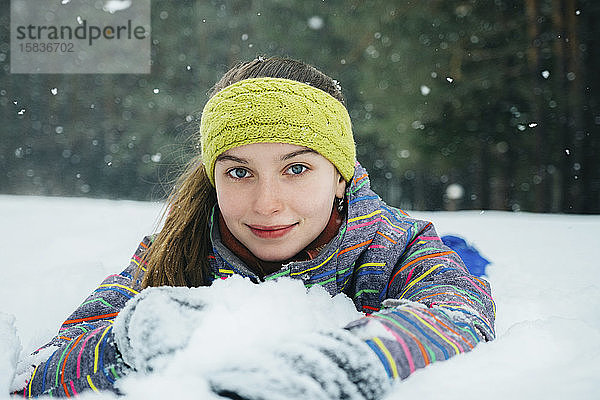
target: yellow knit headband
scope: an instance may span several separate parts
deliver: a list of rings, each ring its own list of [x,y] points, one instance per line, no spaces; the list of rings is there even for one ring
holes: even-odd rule
[[[316,151],[329,160],[337,169],[345,180],[349,182],[353,175],[356,153],[349,114],[343,104],[329,94],[307,84],[291,80],[276,78],[255,78],[239,81],[221,90],[206,103],[202,113],[200,131],[203,163],[209,178],[214,187],[214,165],[217,157],[229,149],[248,144],[265,142],[286,143],[307,147]]]

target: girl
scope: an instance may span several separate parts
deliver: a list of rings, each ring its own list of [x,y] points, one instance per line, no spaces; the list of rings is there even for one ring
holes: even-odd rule
[[[144,238],[125,271],[107,278],[63,324],[57,336],[37,353],[38,360],[22,393],[26,396],[71,396],[86,390],[116,390],[115,381],[133,371],[150,371],[160,368],[156,358],[184,347],[187,339],[185,332],[167,348],[154,349],[151,344],[166,328],[191,326],[203,307],[203,300],[193,287],[210,286],[213,280],[240,274],[256,283],[286,277],[301,280],[306,286],[321,285],[332,295],[345,293],[366,316],[337,330],[316,333],[282,347],[272,355],[287,374],[257,366],[237,365],[207,378],[213,393],[225,398],[244,399],[292,398],[381,398],[395,379],[404,379],[417,369],[472,349],[478,342],[493,340],[495,311],[488,283],[469,274],[460,258],[440,241],[431,223],[410,218],[405,212],[385,204],[370,188],[367,171],[355,160],[355,147],[350,120],[338,83],[309,65],[289,59],[269,58],[241,64],[228,71],[215,86],[203,110],[198,141],[202,153],[191,161],[170,194],[164,227],[157,235]],[[179,304],[168,314],[156,312],[156,304]]]

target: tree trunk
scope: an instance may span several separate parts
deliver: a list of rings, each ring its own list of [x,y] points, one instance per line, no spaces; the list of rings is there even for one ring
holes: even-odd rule
[[[578,23],[576,9],[575,0],[566,0],[565,17],[567,38],[568,57],[567,86],[568,90],[567,94],[569,99],[569,113],[571,140],[573,147],[573,159],[570,167],[573,171],[573,184],[570,193],[574,212],[582,212],[584,208],[584,187],[581,177],[581,171],[585,169],[583,154],[584,131],[583,130],[583,106],[584,102],[583,77],[581,65],[581,57],[577,27]]]
[[[531,103],[531,113],[533,121],[538,125],[534,127],[536,145],[534,162],[536,173],[540,179],[539,181],[534,181],[535,199],[534,210],[538,212],[549,212],[548,182],[546,175],[547,155],[547,151],[546,147],[548,132],[546,128],[545,119],[542,114],[543,104],[543,92],[541,86],[541,78],[540,35],[540,30],[538,21],[539,11],[537,0],[526,0],[527,26],[529,45],[527,52],[527,56],[531,82],[534,97]]]

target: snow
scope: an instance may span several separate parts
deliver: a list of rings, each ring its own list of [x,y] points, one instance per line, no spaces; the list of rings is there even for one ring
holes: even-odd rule
[[[103,6],[103,10],[112,13],[114,13],[118,11],[124,10],[132,6],[132,1],[130,0],[108,0],[106,1],[105,1]]]
[[[600,274],[595,255],[600,234],[600,216],[552,215],[521,213],[465,211],[461,212],[413,212],[413,216],[434,221],[439,233],[461,235],[493,263],[487,269],[497,306],[497,340],[479,345],[472,352],[429,366],[396,385],[388,398],[504,399],[508,396],[533,399],[596,398],[600,385]],[[7,393],[15,370],[15,363],[52,337],[60,324],[105,276],[123,270],[142,236],[155,230],[161,208],[159,203],[39,197],[0,196],[0,263],[2,270],[0,295],[0,393]],[[339,326],[357,315],[348,299],[337,297],[332,300],[319,289],[311,290],[307,296],[299,282],[285,280],[275,284],[252,285],[239,278],[216,282],[214,288],[197,290],[207,309],[200,326],[189,338],[189,352],[179,352],[160,375],[135,377],[121,382],[131,398],[172,398],[192,387],[201,398],[209,398],[204,381],[186,374],[185,365],[207,369],[225,366],[239,355],[267,362],[260,350],[289,336],[311,331],[316,326]],[[107,393],[100,398],[114,398]]]
[[[5,394],[14,377],[15,368],[14,367],[17,363],[19,354],[21,350],[21,345],[14,324],[15,316],[1,312],[0,313],[0,388]]]
[[[121,388],[129,393],[140,393],[138,388],[154,386],[158,390],[167,381],[186,382],[186,386],[205,387],[204,376],[229,375],[234,372],[244,376],[240,371],[277,369],[277,373],[283,376],[293,375],[288,364],[278,357],[272,356],[273,352],[287,346],[289,351],[310,351],[310,347],[297,344],[305,336],[314,333],[315,327],[322,329],[336,329],[360,317],[351,300],[345,296],[336,296],[333,300],[321,286],[314,286],[307,293],[302,281],[288,279],[256,285],[240,277],[233,277],[228,279],[216,281],[211,288],[153,288],[138,295],[146,297],[140,302],[131,304],[122,311],[121,318],[115,322],[115,336],[130,339],[118,341],[124,359],[139,370],[158,370],[159,379],[154,375],[144,375],[121,381]],[[269,380],[273,380],[273,373],[265,374]],[[326,361],[322,356],[313,361]],[[183,348],[185,352],[173,352]]]
[[[312,16],[308,19],[307,23],[310,29],[316,30],[320,30],[324,25],[324,21],[322,17],[318,16]]]

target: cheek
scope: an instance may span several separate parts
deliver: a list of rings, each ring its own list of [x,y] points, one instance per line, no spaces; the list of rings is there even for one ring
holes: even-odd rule
[[[220,210],[225,220],[229,220],[236,217],[240,216],[243,212],[244,206],[244,202],[240,201],[240,194],[231,189],[226,186],[224,187],[217,184],[217,202]]]
[[[320,190],[316,190],[314,184],[305,190],[302,190],[294,195],[294,208],[301,213],[308,219],[318,219],[320,220],[324,218],[328,219],[332,209],[334,194],[333,190],[328,187],[323,188]]]

